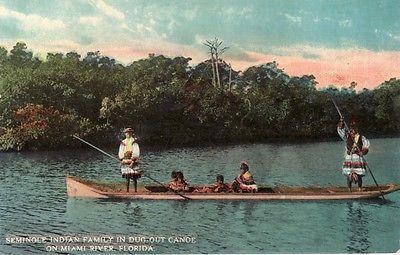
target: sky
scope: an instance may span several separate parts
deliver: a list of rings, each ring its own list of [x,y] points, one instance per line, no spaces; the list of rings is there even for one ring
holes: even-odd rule
[[[182,0],[178,1],[142,0],[14,0],[0,0],[0,45],[10,50],[17,41],[24,41],[34,53],[42,57],[48,52],[64,52],[75,51],[83,55],[87,52],[99,50],[102,55],[113,57],[121,63],[128,64],[135,60],[146,57],[149,53],[162,54],[170,57],[183,56],[192,58],[191,64],[196,64],[207,59],[207,48],[203,45],[203,41],[219,37],[229,49],[221,58],[232,64],[234,69],[243,71],[248,67],[274,61],[289,74],[297,76],[313,74],[321,87],[330,85],[347,86],[353,81],[357,82],[359,88],[372,88],[393,77],[400,77],[400,1],[396,0],[321,1],[315,0],[290,1],[286,0]]]

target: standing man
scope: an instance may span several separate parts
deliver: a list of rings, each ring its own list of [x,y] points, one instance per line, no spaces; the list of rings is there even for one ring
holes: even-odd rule
[[[357,123],[355,118],[350,119],[350,129],[346,131],[344,121],[341,117],[337,126],[337,131],[342,140],[346,141],[346,147],[345,160],[342,167],[342,173],[347,176],[347,182],[349,190],[351,191],[352,185],[353,182],[358,184],[358,190],[362,192],[362,179],[365,175],[367,163],[363,159],[363,155],[365,155],[369,152],[370,143],[365,137],[360,134],[358,128]]]
[[[137,190],[137,179],[141,177],[141,175],[138,166],[139,159],[140,153],[139,145],[137,144],[136,139],[133,134],[133,128],[125,128],[124,133],[126,138],[120,143],[118,156],[121,161],[121,169],[122,177],[127,179],[127,192],[129,192],[129,180],[133,178],[135,185],[135,193]]]

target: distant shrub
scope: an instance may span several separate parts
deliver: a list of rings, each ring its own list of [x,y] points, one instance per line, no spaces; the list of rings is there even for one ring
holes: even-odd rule
[[[20,150],[28,148],[54,148],[65,143],[68,138],[69,140],[72,133],[77,130],[79,123],[77,116],[72,113],[63,113],[52,107],[44,107],[43,105],[27,104],[27,105],[14,111],[14,116],[12,128],[7,128],[3,135],[0,136],[0,145],[3,150]]]

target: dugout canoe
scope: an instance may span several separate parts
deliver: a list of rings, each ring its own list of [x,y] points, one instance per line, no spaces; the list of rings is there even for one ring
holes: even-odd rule
[[[187,199],[194,200],[256,200],[260,201],[275,200],[342,200],[365,199],[377,198],[381,196],[379,189],[375,186],[369,186],[363,187],[363,191],[359,192],[357,191],[349,192],[347,187],[260,187],[258,193],[210,193],[188,192],[182,193],[186,198],[175,193],[162,186],[139,186],[136,194],[134,191],[126,192],[125,183],[108,183],[89,181],[70,176],[66,176],[66,183],[68,197],[75,198],[101,198],[120,199],[143,200],[183,200]],[[380,186],[383,195],[387,195],[400,189],[399,185],[392,183]]]

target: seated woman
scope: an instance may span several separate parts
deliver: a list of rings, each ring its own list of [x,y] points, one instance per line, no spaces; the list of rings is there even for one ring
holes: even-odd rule
[[[231,190],[230,186],[228,184],[224,183],[224,179],[223,175],[217,175],[216,183],[214,183],[211,187],[207,187],[207,186],[197,190],[198,192],[211,193],[230,192]]]
[[[232,184],[232,189],[236,192],[256,192],[258,191],[258,187],[251,173],[250,173],[248,164],[244,161],[242,161],[240,167],[241,172],[240,173],[235,179]]]
[[[182,172],[180,171],[176,172],[174,170],[171,174],[171,177],[174,179],[169,183],[168,188],[169,188],[176,191],[188,191],[189,189],[188,183],[186,181]]]

